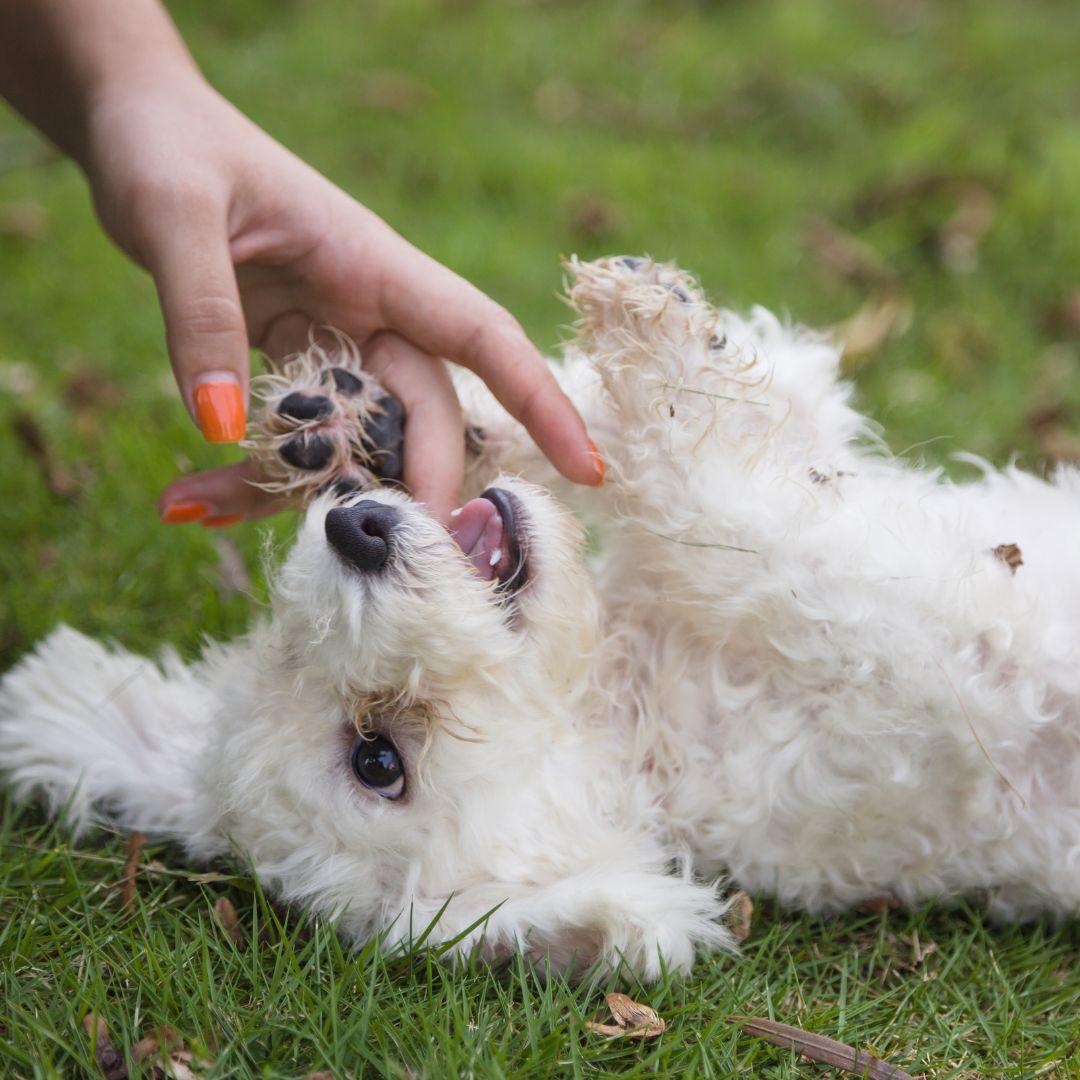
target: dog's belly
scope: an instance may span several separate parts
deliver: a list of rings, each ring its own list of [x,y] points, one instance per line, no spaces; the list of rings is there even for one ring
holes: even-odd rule
[[[851,656],[827,633],[818,644],[806,639],[801,659],[776,650],[768,631],[750,624],[733,628],[724,645],[709,651],[676,626],[639,642],[650,683],[636,690],[652,753],[648,765],[674,841],[690,846],[702,874],[725,873],[741,886],[811,910],[831,912],[889,892],[908,902],[1006,886],[1046,898],[1043,907],[1076,907],[1080,891],[1080,719],[1075,701],[1049,690],[1015,664],[1005,678],[978,643],[949,657],[929,655],[917,635],[893,643],[886,654]]]

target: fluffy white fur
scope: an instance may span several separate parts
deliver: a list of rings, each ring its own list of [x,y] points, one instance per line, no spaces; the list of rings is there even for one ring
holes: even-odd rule
[[[559,370],[609,465],[604,489],[569,489],[475,381],[461,380],[468,413],[485,437],[469,476],[478,489],[498,474],[528,512],[530,581],[511,611],[473,571],[447,533],[399,491],[364,495],[403,508],[402,555],[385,574],[363,578],[340,563],[323,535],[331,496],[316,498],[277,580],[272,612],[241,641],[211,649],[196,667],[137,659],[62,628],[0,683],[0,762],[18,794],[40,793],[80,825],[102,818],[180,841],[199,860],[238,850],[279,896],[340,917],[347,934],[407,944],[442,911],[430,938],[498,957],[516,949],[557,964],[622,958],[645,977],[690,965],[697,950],[730,946],[717,877],[813,911],[834,911],[890,892],[909,903],[978,892],[1003,917],[1075,912],[1080,895],[1080,585],[1072,550],[1080,525],[1080,478],[1065,470],[1049,484],[1011,469],[960,487],[888,456],[875,443],[838,379],[835,347],[758,309],[747,319],[709,307],[686,275],[644,260],[615,259],[571,267],[582,335]],[[389,803],[353,779],[346,757],[355,721],[392,737],[407,763],[407,796]],[[550,493],[555,490],[598,530],[600,553],[586,570],[580,526]],[[1024,561],[1014,574],[993,549],[1016,542]]]

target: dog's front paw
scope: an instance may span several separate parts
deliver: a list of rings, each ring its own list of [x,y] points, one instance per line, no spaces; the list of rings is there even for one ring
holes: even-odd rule
[[[363,371],[356,348],[343,344],[333,352],[316,345],[254,381],[253,392],[262,403],[244,444],[261,464],[267,489],[292,495],[304,504],[329,487],[342,494],[402,479],[404,412],[399,401],[385,390],[371,374]]]

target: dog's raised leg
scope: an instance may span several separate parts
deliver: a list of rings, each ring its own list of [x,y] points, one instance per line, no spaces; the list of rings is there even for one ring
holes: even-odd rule
[[[820,337],[785,326],[762,310],[745,320],[705,303],[693,280],[674,269],[643,259],[617,258],[572,265],[571,303],[581,314],[579,342],[568,358],[571,369],[587,363],[599,376],[602,387],[588,421],[608,466],[607,484],[593,503],[605,502],[612,546],[630,546],[644,566],[661,562],[669,592],[684,578],[697,589],[707,579],[720,594],[745,588],[746,576],[767,568],[768,560],[804,520],[828,517],[845,476],[856,470],[856,441],[864,422],[848,405],[848,389],[837,381],[838,349]]]

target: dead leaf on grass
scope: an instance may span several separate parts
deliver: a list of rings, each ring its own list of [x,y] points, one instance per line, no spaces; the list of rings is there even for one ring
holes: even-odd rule
[[[26,242],[32,242],[38,240],[44,232],[48,218],[47,212],[41,204],[28,200],[21,200],[0,205],[0,235]]]
[[[1080,288],[1075,288],[1048,307],[1044,314],[1043,323],[1047,332],[1057,337],[1080,337]]]
[[[108,1080],[127,1080],[128,1073],[124,1056],[111,1041],[107,1023],[93,1012],[88,1012],[83,1019],[83,1026],[94,1044],[94,1059],[99,1072]]]
[[[858,910],[870,914],[883,915],[899,909],[902,905],[898,897],[890,893],[886,893],[869,899],[860,905]]]
[[[27,412],[17,412],[14,416],[12,422],[15,433],[28,455],[35,461],[50,493],[60,499],[71,501],[79,494],[80,486],[73,474],[64,466],[55,461],[51,448],[43,430],[34,418]]]
[[[133,831],[129,836],[126,847],[126,855],[121,878],[120,898],[123,909],[133,911],[137,888],[137,875],[139,863],[145,846],[145,835],[138,831]]]
[[[891,290],[871,298],[849,318],[833,328],[843,346],[841,365],[845,374],[850,374],[865,365],[889,340],[906,332],[912,322],[912,303],[905,291]]]
[[[875,290],[900,291],[899,277],[869,245],[824,219],[810,219],[804,229],[804,241],[809,251],[814,255],[825,270],[841,281]]]
[[[748,938],[751,929],[753,912],[753,903],[747,892],[739,889],[730,899],[728,910],[725,919],[725,924],[737,943],[742,943]]]
[[[589,195],[574,197],[568,208],[568,224],[571,231],[577,236],[584,239],[601,239],[609,236],[616,232],[620,224],[620,216],[614,204],[607,200]]]
[[[993,549],[993,555],[1002,562],[1009,568],[1012,575],[1015,575],[1017,570],[1023,563],[1021,549],[1014,543],[1005,543],[997,546]]]
[[[143,1038],[132,1046],[131,1051],[132,1059],[138,1064],[143,1064],[161,1055],[183,1047],[183,1039],[170,1027],[163,1025],[154,1032]]]
[[[979,246],[995,220],[997,208],[997,200],[987,187],[979,184],[970,183],[963,186],[958,195],[956,208],[939,232],[938,241],[940,257],[943,264],[954,271],[966,273],[973,271],[977,267]]]
[[[222,929],[238,948],[243,948],[246,942],[244,931],[232,902],[226,897],[222,896],[215,902],[214,911],[217,921]]]
[[[357,99],[367,108],[395,113],[400,116],[412,116],[421,110],[433,96],[432,88],[408,72],[387,69],[368,71],[361,76],[357,85]]]
[[[664,1033],[666,1025],[663,1019],[649,1006],[636,1002],[625,994],[614,992],[606,995],[605,999],[614,1023],[608,1024],[592,1021],[586,1022],[586,1029],[609,1038],[638,1038],[645,1039],[654,1038]]]
[[[796,1052],[813,1061],[875,1080],[913,1080],[910,1074],[848,1044],[789,1025],[765,1019],[736,1016],[728,1016],[728,1021],[737,1025],[746,1033],[763,1039],[773,1045]]]

